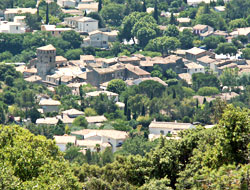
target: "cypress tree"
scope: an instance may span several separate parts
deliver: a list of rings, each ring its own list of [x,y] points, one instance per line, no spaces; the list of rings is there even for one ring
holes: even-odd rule
[[[143,0],[143,7],[142,11],[145,12],[146,12],[146,8],[147,10],[146,6],[146,2],[147,1]]]
[[[142,116],[145,116],[145,106],[143,104],[142,109]]]
[[[49,22],[49,4],[47,3],[46,16],[46,23],[48,26]]]
[[[205,104],[207,100],[206,99],[204,96],[203,103],[204,104]]]
[[[131,119],[131,110],[129,108],[127,111],[127,120],[130,121]]]
[[[200,107],[199,106],[199,102],[197,98],[196,100],[196,108]]]
[[[175,25],[177,24],[177,21],[173,13],[172,11],[170,19],[170,24]]]
[[[176,97],[176,93],[174,89],[173,90],[173,99],[177,98]]]
[[[124,115],[127,115],[128,110],[127,103],[128,98],[125,98],[124,103],[125,104],[124,111]]]
[[[154,12],[153,16],[157,23],[158,23],[158,13],[157,0],[155,0],[154,11]]]
[[[88,16],[87,15],[86,9],[84,12],[84,17]]]
[[[98,5],[98,12],[100,12],[102,8],[102,0],[97,1],[99,2]]]
[[[37,21],[39,21],[39,6],[38,4],[37,11]]]

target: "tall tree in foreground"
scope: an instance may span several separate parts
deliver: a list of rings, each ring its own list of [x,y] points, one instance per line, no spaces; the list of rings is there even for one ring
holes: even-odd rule
[[[98,0],[98,12],[100,12],[102,8],[102,0]]]
[[[155,0],[154,9],[154,15],[153,16],[157,23],[158,23],[158,11],[157,0]]]
[[[48,26],[49,22],[49,3],[47,3],[46,6],[46,23]]]
[[[78,181],[72,172],[68,163],[64,160],[63,155],[52,140],[48,140],[42,136],[36,136],[30,133],[29,131],[18,126],[0,126],[0,150],[1,154],[0,161],[0,189],[33,189],[34,187],[38,187],[42,189],[82,189]]]

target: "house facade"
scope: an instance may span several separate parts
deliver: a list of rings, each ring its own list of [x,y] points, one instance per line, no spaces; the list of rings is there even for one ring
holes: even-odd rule
[[[111,145],[112,149],[113,152],[117,151],[122,145],[124,141],[128,138],[128,133],[123,131],[111,130],[100,130],[86,129],[82,129],[84,130],[77,131],[70,133],[73,135],[77,135],[82,137],[83,141],[87,140],[88,141],[94,141],[94,145],[95,143],[100,145],[104,143],[109,143],[107,144]]]
[[[77,17],[70,17],[64,18],[64,22],[69,26],[79,32],[84,32],[88,33],[94,31],[98,29],[98,20],[92,19],[94,18],[79,16],[75,16]]]
[[[53,112],[57,112],[59,111],[59,107],[61,104],[60,102],[55,100],[49,99],[42,99],[39,103],[39,105],[43,110],[44,113]]]
[[[149,134],[152,138],[153,136],[158,137],[161,135],[166,136],[170,135],[174,136],[178,134],[179,131],[187,129],[190,129],[194,126],[190,123],[186,123],[168,122],[164,122],[152,121],[149,126]]]
[[[108,34],[107,34],[104,32],[97,30],[89,33],[89,37],[88,37],[84,39],[83,38],[83,42],[82,46],[84,47],[91,46],[98,48],[107,48],[109,47],[108,42],[108,38],[109,38]]]

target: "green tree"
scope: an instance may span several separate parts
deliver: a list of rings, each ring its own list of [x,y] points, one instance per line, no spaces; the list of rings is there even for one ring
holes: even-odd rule
[[[80,49],[72,49],[68,50],[65,54],[65,58],[67,58],[69,60],[79,60],[80,59],[80,55],[83,55],[83,53],[82,49],[78,48]]]
[[[129,15],[124,17],[123,21],[122,22],[121,28],[120,28],[118,36],[120,40],[126,39],[128,41],[132,39],[133,39],[134,43],[135,41],[135,36],[132,32],[132,30],[137,21],[141,20],[139,19],[147,15],[148,14],[144,13],[134,12]]]
[[[70,43],[71,44],[71,48],[73,49],[80,48],[81,42],[82,42],[82,38],[80,36],[80,34],[79,34],[73,30],[69,30],[71,31],[67,31],[63,32],[61,36],[62,36],[62,39]]]
[[[212,74],[210,74],[196,73],[192,75],[192,88],[196,91],[197,91],[202,87],[208,86],[209,87],[215,87],[219,89],[220,87],[220,83],[216,76]]]
[[[124,14],[125,6],[123,5],[112,3],[111,2],[108,6],[104,6],[101,11],[100,13],[103,18],[105,21],[107,23],[113,26],[120,26],[124,17]]]
[[[232,30],[236,28],[243,28],[247,26],[247,21],[246,23],[245,19],[241,18],[243,19],[238,19],[232,20],[229,22],[229,26]]]
[[[194,39],[193,34],[191,31],[192,30],[186,29],[184,29],[183,32],[180,33],[180,35],[179,39],[181,44],[181,48],[185,49],[189,49],[193,47],[193,43]]]
[[[147,139],[142,136],[135,136],[135,137],[127,139],[123,144],[122,147],[122,149],[117,152],[117,154],[126,155],[126,156],[131,155],[139,155],[143,156],[148,152],[154,148],[156,147],[156,142],[151,142],[147,140]]]
[[[85,108],[84,111],[85,116],[88,116],[86,117],[91,116],[96,116],[97,115],[96,111],[92,108]]]
[[[239,73],[238,68],[230,69],[231,68],[226,68],[222,73],[219,78],[221,82],[223,85],[224,86],[233,87],[238,85],[239,83]]]
[[[49,22],[49,3],[47,3],[46,8],[46,19],[45,24],[47,24],[48,26]]]
[[[220,43],[216,49],[215,52],[218,54],[223,54],[228,55],[226,54],[232,55],[236,55],[237,53],[237,48],[231,43]]]
[[[8,51],[4,51],[6,52],[0,53],[0,62],[6,61],[11,59],[13,55]]]
[[[99,0],[98,3],[98,12],[100,12],[102,8],[102,0]]]
[[[63,159],[63,155],[55,144],[52,140],[48,140],[44,137],[40,136],[36,136],[30,133],[29,131],[18,126],[0,126],[0,143],[1,155],[2,155],[0,163],[1,167],[1,189],[30,189],[37,185],[38,186],[44,189],[51,188],[74,189],[80,189],[82,188],[80,184],[77,179],[72,172],[68,163]]]
[[[167,29],[164,31],[164,35],[171,37],[176,37],[176,39],[179,35],[179,31],[178,28],[174,25],[168,25]]]
[[[157,4],[158,4],[157,0],[155,0],[154,7],[154,12],[153,16],[157,23],[158,23],[158,19],[159,20],[158,18],[158,13],[159,15],[158,11],[158,7]]]
[[[250,48],[244,48],[242,51],[242,56],[246,59],[250,59]]]
[[[208,36],[210,37],[206,37],[203,41],[202,44],[204,44],[208,50],[211,49],[216,49],[219,43],[227,41],[224,39],[226,38],[222,38],[218,36]]]
[[[56,94],[60,96],[59,97],[63,98],[61,97],[71,94],[71,89],[67,86],[64,84],[57,86],[55,89]]]
[[[8,75],[9,76],[6,76],[5,80],[5,84],[9,86],[13,86],[14,78],[12,76]]]
[[[26,24],[31,31],[36,30],[40,30],[41,22],[41,18],[37,15],[33,15],[29,13],[26,13],[25,16],[26,16],[25,21]]]
[[[90,17],[94,19],[98,20],[98,27],[101,28],[105,28],[105,23],[101,15],[97,12],[91,12],[86,16],[89,17]]]
[[[73,124],[73,126],[82,127],[83,128],[87,128],[88,124],[88,123],[85,117],[83,116],[78,116],[78,117],[74,119]]]
[[[209,96],[218,94],[221,92],[215,87],[203,87],[199,89],[197,93],[202,96]]]
[[[180,43],[178,39],[174,37],[162,36],[164,37],[158,37],[154,39],[150,40],[145,49],[146,50],[153,51],[157,51],[161,52],[163,56],[166,55],[167,55],[172,51],[176,50],[180,45]]]
[[[124,91],[126,90],[126,84],[123,80],[119,79],[114,79],[109,82],[107,87],[107,91],[110,91],[115,93],[120,94]]]

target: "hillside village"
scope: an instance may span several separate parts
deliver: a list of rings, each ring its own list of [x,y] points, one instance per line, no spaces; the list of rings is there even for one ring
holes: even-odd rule
[[[47,188],[62,189],[116,190],[131,189],[147,190],[154,189],[233,189],[232,182],[236,189],[249,189],[249,140],[250,78],[250,0],[165,0],[145,0],[141,1],[113,0],[109,1],[103,0],[0,0],[0,140],[0,149],[11,162],[2,166],[10,169],[5,173],[11,184],[7,189],[16,188],[27,189],[35,187]],[[27,174],[24,170],[25,166],[34,164],[36,159],[41,159],[33,169],[27,168]],[[0,168],[5,161],[4,155],[0,160]],[[55,173],[51,173],[50,165],[55,168]],[[48,173],[48,180],[41,171]],[[19,154],[12,158],[11,154]],[[223,181],[224,177],[231,175]],[[14,149],[14,145],[20,148]]]

